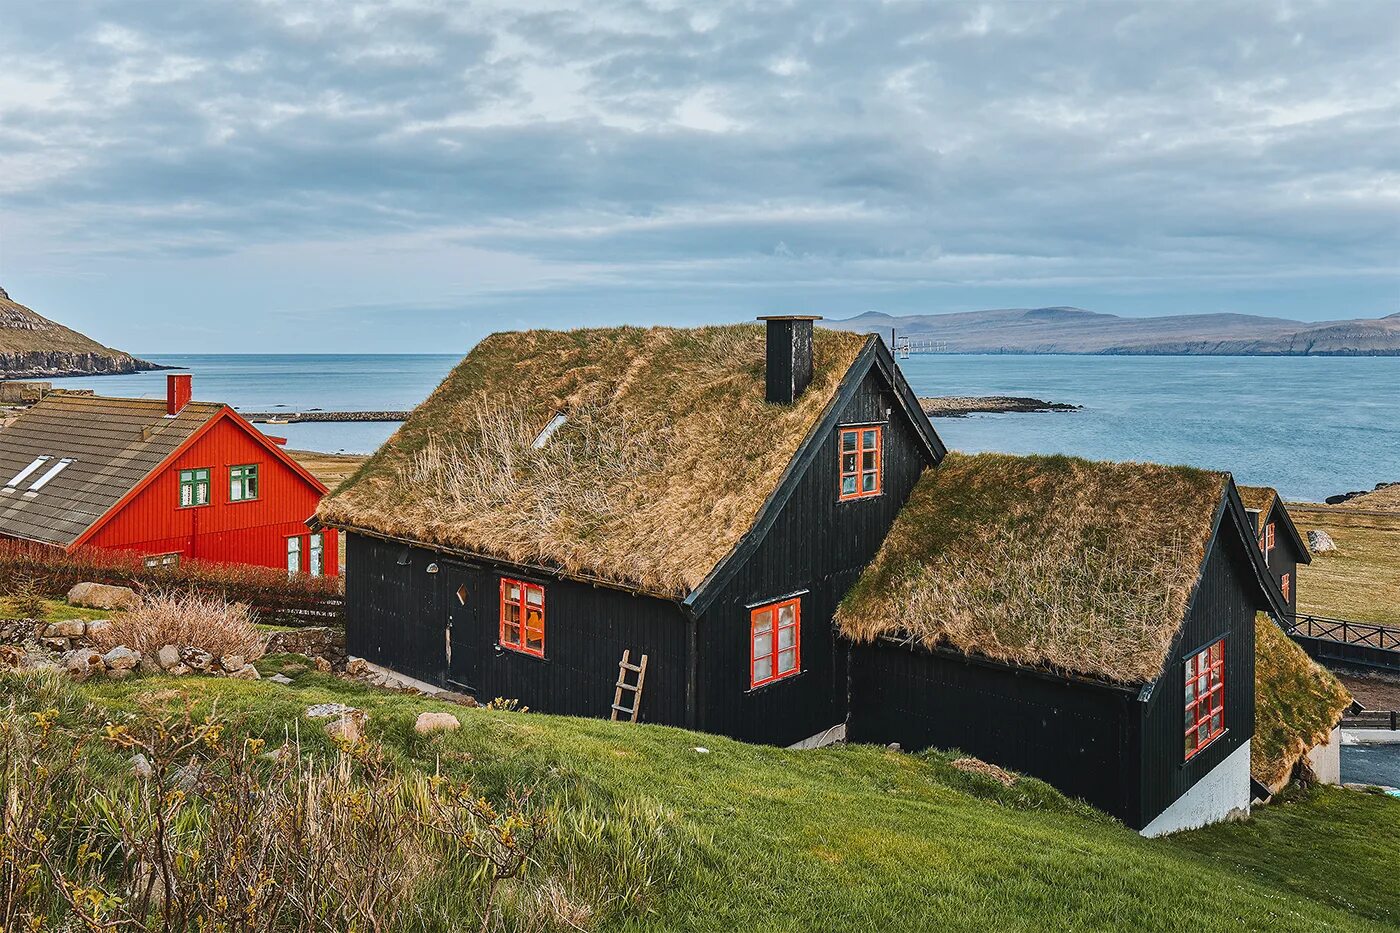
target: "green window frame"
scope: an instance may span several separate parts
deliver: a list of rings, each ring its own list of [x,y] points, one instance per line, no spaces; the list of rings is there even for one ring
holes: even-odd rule
[[[197,468],[179,471],[179,503],[181,508],[203,507],[210,504],[210,468]]]
[[[258,499],[260,494],[259,483],[259,466],[255,464],[233,466],[229,468],[230,502],[239,502],[250,501]]]

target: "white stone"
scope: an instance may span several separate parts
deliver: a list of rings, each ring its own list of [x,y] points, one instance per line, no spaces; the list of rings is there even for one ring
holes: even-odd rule
[[[1142,836],[1154,837],[1196,828],[1222,821],[1247,817],[1250,812],[1251,781],[1250,764],[1250,741],[1246,741],[1151,821],[1141,832]]]
[[[181,651],[181,661],[195,671],[206,672],[213,666],[215,660],[211,653],[194,647],[187,647]]]
[[[89,637],[95,636],[105,632],[112,628],[112,621],[104,619],[100,619],[87,622],[85,634]]]
[[[130,670],[136,667],[141,659],[140,653],[126,646],[119,646],[112,649],[103,655],[103,660],[109,669],[116,670]]]
[[[1333,538],[1326,531],[1318,530],[1309,530],[1307,534],[1307,544],[1310,551],[1314,553],[1327,553],[1337,551],[1337,546]]]
[[[347,714],[351,714],[361,712],[353,707],[338,703],[323,703],[308,707],[305,713],[306,718],[319,719],[325,719],[338,718]]]
[[[131,758],[132,772],[134,776],[140,779],[149,779],[153,774],[153,768],[147,757],[141,753],[137,753]]]
[[[227,673],[227,676],[232,679],[247,680],[258,680],[262,678],[256,667],[251,665],[247,665],[235,671]]]
[[[137,608],[140,604],[140,599],[134,591],[128,587],[112,586],[88,582],[76,584],[68,593],[66,598],[69,605],[104,610],[128,610]]]
[[[352,715],[346,715],[329,721],[325,725],[325,731],[330,738],[352,744],[358,743],[363,736],[361,719]]]
[[[1342,744],[1340,727],[1336,727],[1331,733],[1327,741],[1312,748],[1307,755],[1307,763],[1320,784],[1341,785],[1340,748]]]
[[[179,647],[174,645],[164,645],[156,652],[156,657],[160,667],[168,671],[181,664],[181,653]]]
[[[292,679],[282,674],[279,673],[271,675],[268,679],[269,681],[281,685],[290,685],[293,683]]]
[[[428,734],[441,731],[454,731],[460,728],[461,724],[457,717],[452,714],[444,712],[432,712],[426,711],[419,714],[416,720],[414,728],[418,734]]]

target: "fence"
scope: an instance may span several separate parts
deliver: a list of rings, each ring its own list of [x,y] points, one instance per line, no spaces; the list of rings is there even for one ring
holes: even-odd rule
[[[1291,635],[1391,651],[1400,651],[1400,628],[1374,623],[1361,622],[1309,615],[1294,617],[1284,629]]]

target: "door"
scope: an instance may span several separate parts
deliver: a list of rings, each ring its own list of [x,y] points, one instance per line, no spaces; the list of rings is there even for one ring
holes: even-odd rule
[[[446,563],[440,578],[445,586],[446,617],[444,631],[445,667],[449,684],[456,689],[474,692],[480,687],[481,644],[480,629],[477,609],[481,601],[484,574],[480,571],[461,565]]]

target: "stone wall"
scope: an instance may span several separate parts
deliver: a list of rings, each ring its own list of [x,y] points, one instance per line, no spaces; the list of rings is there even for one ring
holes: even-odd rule
[[[343,669],[347,659],[345,633],[343,629],[321,626],[272,632],[268,635],[266,654],[294,653],[323,658],[328,661],[337,669]]]

